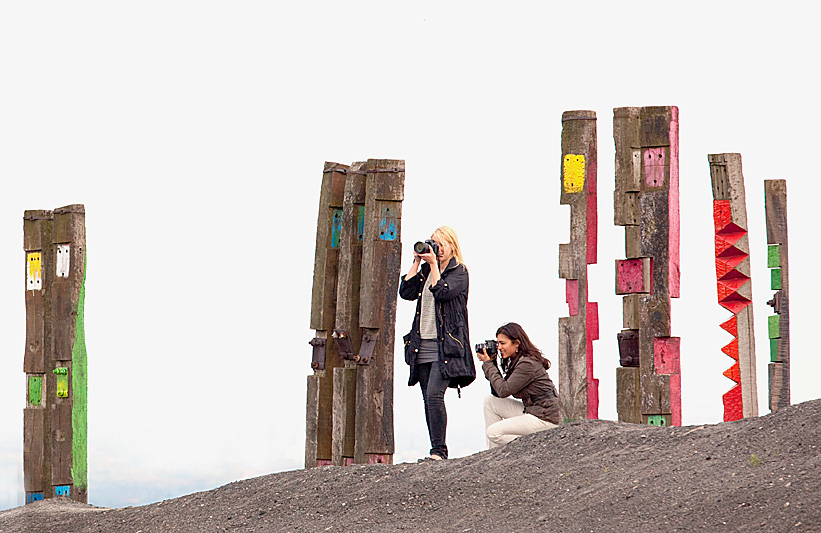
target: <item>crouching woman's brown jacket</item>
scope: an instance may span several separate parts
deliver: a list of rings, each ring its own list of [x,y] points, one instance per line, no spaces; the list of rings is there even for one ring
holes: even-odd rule
[[[518,356],[511,362],[506,378],[502,376],[493,359],[484,362],[482,367],[486,377],[497,395],[502,398],[512,396],[523,401],[524,413],[531,414],[543,420],[557,425],[561,422],[558,396],[554,385],[542,363],[534,357],[526,356]]]

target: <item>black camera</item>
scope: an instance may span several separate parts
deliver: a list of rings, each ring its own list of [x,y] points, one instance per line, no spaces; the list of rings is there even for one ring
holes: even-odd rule
[[[433,239],[428,239],[428,240],[416,242],[414,245],[414,251],[418,254],[422,254],[430,252],[432,250],[433,254],[438,257],[439,248],[437,243]]]
[[[497,341],[493,340],[487,340],[483,343],[479,343],[475,345],[475,349],[477,353],[478,353],[484,350],[488,356],[495,356],[497,353]]]

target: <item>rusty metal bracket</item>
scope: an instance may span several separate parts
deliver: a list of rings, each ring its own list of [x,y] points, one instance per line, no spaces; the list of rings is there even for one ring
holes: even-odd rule
[[[372,333],[366,331],[363,333],[361,345],[359,354],[356,358],[357,363],[363,365],[368,365],[373,355],[374,350],[377,338],[378,338],[378,332]]]
[[[313,348],[311,367],[316,370],[324,370],[325,366],[325,352],[326,340],[322,338],[316,337],[308,342]]]
[[[782,292],[783,289],[776,292],[771,300],[767,301],[767,304],[771,306],[776,314],[781,314],[782,300],[783,299]]]
[[[353,348],[348,331],[346,330],[337,329],[333,331],[332,336],[335,340],[337,344],[341,358],[344,360],[349,360],[353,361],[356,360],[353,352]]]

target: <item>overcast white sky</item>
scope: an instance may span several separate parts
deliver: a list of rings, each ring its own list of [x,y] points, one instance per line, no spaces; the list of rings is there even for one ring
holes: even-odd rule
[[[723,395],[733,383],[721,375],[732,361],[719,350],[731,339],[718,325],[731,315],[716,303],[711,189],[707,153],[739,152],[743,155],[752,260],[760,412],[767,414],[767,317],[770,313],[762,180],[788,179],[793,403],[819,398],[821,364],[812,309],[820,294],[814,275],[821,257],[813,218],[820,188],[813,155],[819,145],[815,52],[820,48],[817,27],[795,2],[762,9],[749,2],[673,3],[645,2],[166,2],[4,2],[0,8],[0,317],[0,509],[22,505],[22,415],[26,393],[22,367],[25,331],[22,211],[85,203],[88,257],[86,327],[89,358],[89,503],[107,506],[143,504],[270,472],[300,468],[304,457],[305,383],[310,370],[309,316],[318,198],[323,163],[380,158],[405,158],[407,170],[402,229],[405,271],[410,265],[412,243],[444,223],[457,228],[471,276],[470,326],[474,343],[491,337],[502,322],[519,321],[555,364],[558,317],[568,315],[557,267],[558,245],[569,240],[569,208],[559,205],[561,113],[584,108],[598,113],[599,263],[590,267],[590,300],[599,302],[601,339],[595,342],[595,376],[600,379],[600,418],[613,420],[622,298],[614,294],[614,260],[624,256],[624,229],[613,225],[613,107],[675,104],[680,107],[682,297],[673,303],[672,332],[682,338],[683,424],[720,423]],[[406,387],[407,368],[396,350],[396,462],[417,460],[429,447],[419,389]],[[481,400],[488,387],[481,376],[459,399],[448,393],[448,445],[456,458],[484,448]],[[398,302],[397,340],[409,329],[414,304]]]

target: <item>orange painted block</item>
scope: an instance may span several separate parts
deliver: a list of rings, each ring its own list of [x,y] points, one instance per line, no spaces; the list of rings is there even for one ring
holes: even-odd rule
[[[724,372],[723,375],[736,383],[740,383],[740,369],[739,364],[737,361],[735,364]]]

